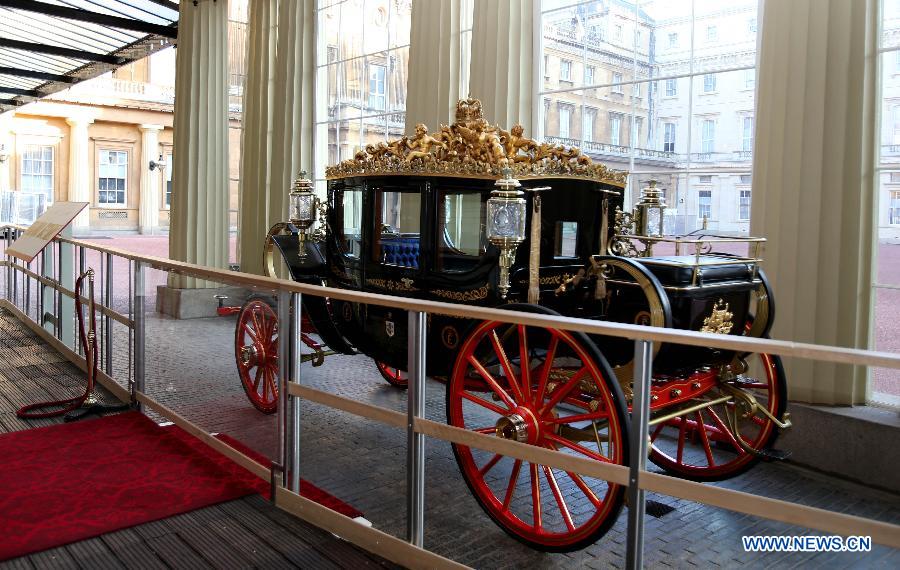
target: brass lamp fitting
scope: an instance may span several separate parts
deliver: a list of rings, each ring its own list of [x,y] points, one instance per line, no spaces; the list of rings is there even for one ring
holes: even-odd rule
[[[307,177],[306,171],[301,171],[298,179],[294,181],[289,197],[290,221],[298,230],[298,256],[302,259],[307,256],[305,244],[309,237],[309,232],[316,219],[318,200],[313,191],[313,182]]]
[[[498,289],[501,298],[505,299],[510,287],[509,271],[514,261],[517,246],[524,241],[527,203],[521,190],[519,181],[512,177],[512,171],[508,167],[503,170],[503,178],[496,181],[495,187],[487,204],[488,230],[489,241],[501,250],[499,261],[500,271]]]
[[[657,180],[649,180],[647,186],[642,189],[640,201],[635,206],[634,217],[636,221],[636,234],[648,237],[661,237],[664,233],[663,227],[664,219],[664,214],[666,207],[663,191],[657,187]]]

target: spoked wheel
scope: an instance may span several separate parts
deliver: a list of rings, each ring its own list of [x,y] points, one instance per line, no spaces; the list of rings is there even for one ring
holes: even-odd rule
[[[786,384],[784,371],[779,356],[754,354],[732,363],[734,378],[704,394],[704,400],[714,401],[730,394],[735,396],[730,400],[677,416],[651,428],[651,461],[672,474],[697,481],[714,481],[730,478],[747,470],[759,460],[758,456],[747,449],[765,451],[773,445],[777,435],[777,425],[759,409],[763,408],[776,418],[782,419],[786,405]],[[663,416],[671,411],[664,409],[658,413]]]
[[[448,422],[454,426],[543,447],[580,457],[617,464],[628,464],[627,421],[623,396],[603,356],[584,335],[563,331],[485,321],[473,331],[461,348],[447,389]],[[456,444],[453,451],[469,488],[487,514],[510,535],[536,549],[561,552],[577,550],[596,541],[613,524],[622,506],[624,489],[617,484]]]
[[[237,365],[243,387],[251,403],[263,413],[270,414],[277,410],[278,400],[278,321],[276,313],[270,304],[258,298],[246,302],[239,313],[235,338],[235,353]]]
[[[383,378],[391,385],[397,388],[404,389],[408,388],[408,376],[406,371],[392,367],[380,361],[376,361],[376,365]]]

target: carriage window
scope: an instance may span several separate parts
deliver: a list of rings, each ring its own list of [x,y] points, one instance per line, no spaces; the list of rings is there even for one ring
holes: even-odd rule
[[[438,271],[464,271],[474,268],[479,262],[479,258],[486,253],[485,220],[485,202],[480,192],[441,192],[439,196],[437,248],[436,267]]]
[[[556,221],[555,240],[555,257],[576,257],[577,232],[577,222],[569,221]]]
[[[417,269],[419,265],[420,216],[421,199],[419,192],[376,191],[375,196],[376,203],[375,210],[375,247],[373,251],[376,262],[385,264]]]
[[[348,257],[359,258],[361,254],[362,197],[363,195],[361,190],[348,190],[343,192],[339,203],[341,210],[339,217],[343,222],[341,237],[339,243],[342,253]]]

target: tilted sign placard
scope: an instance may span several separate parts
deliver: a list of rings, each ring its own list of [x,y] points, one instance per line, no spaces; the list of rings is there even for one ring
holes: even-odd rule
[[[5,250],[6,254],[16,257],[29,263],[87,206],[88,202],[59,202],[52,205],[9,247]]]

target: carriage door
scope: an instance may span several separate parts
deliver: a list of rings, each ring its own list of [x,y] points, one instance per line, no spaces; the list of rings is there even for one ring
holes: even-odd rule
[[[372,194],[373,205],[372,246],[366,272],[366,290],[401,296],[416,296],[421,287],[420,280],[423,253],[421,224],[422,216],[422,196],[417,186],[399,186],[376,186]],[[373,343],[378,354],[384,354],[385,363],[402,369],[406,369],[407,349],[407,316],[406,311],[371,305],[367,309],[366,336]]]

